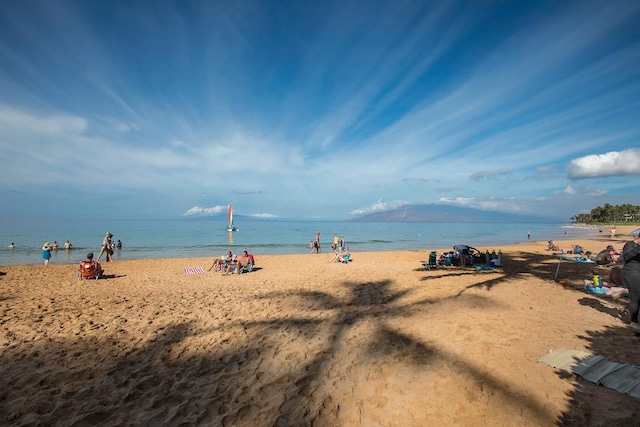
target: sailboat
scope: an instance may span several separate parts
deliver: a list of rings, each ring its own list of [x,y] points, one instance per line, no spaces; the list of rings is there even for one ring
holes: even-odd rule
[[[235,227],[233,224],[233,211],[232,204],[229,204],[228,209],[228,224],[226,228],[227,231],[239,231],[239,228]]]

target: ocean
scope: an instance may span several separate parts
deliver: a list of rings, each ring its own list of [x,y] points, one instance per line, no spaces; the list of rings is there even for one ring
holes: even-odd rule
[[[300,254],[309,252],[308,244],[319,230],[322,252],[330,252],[333,234],[343,235],[350,252],[400,250],[416,250],[425,251],[438,248],[450,248],[458,243],[497,250],[502,246],[527,241],[527,230],[531,231],[531,240],[543,241],[567,238],[592,238],[599,234],[598,229],[561,224],[521,223],[431,223],[327,221],[248,221],[236,224],[240,231],[227,233],[225,221],[183,219],[169,220],[60,220],[0,219],[0,265],[31,264],[42,264],[41,249],[44,243],[57,241],[61,248],[67,239],[72,243],[74,249],[53,251],[50,262],[56,264],[76,263],[85,258],[86,253],[92,251],[97,256],[105,232],[112,232],[114,241],[121,240],[123,247],[115,252],[114,261],[155,258],[217,257],[231,250],[235,253],[245,249],[256,256],[270,254]],[[15,249],[7,249],[11,242],[15,243]]]

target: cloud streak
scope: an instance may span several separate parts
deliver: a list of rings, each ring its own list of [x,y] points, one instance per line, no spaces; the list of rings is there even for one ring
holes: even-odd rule
[[[640,36],[635,28],[640,16],[640,4],[633,1],[572,1],[550,4],[494,4],[481,7],[457,1],[415,2],[370,7],[359,2],[326,2],[321,5],[263,5],[250,2],[198,4],[120,5],[105,10],[90,2],[55,0],[44,5],[28,1],[8,4],[0,10],[0,160],[7,205],[27,216],[35,201],[52,205],[51,214],[67,216],[88,199],[112,201],[106,206],[85,207],[105,216],[179,217],[211,214],[231,202],[253,217],[341,219],[412,203],[453,203],[485,209],[527,213],[545,212],[565,217],[603,203],[634,202],[640,195],[640,186],[628,178],[639,175]],[[575,185],[575,180],[591,180],[588,186]]]

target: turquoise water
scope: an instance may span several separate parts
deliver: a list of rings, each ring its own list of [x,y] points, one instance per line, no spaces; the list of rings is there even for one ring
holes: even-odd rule
[[[54,251],[51,263],[76,263],[83,259],[88,251],[98,254],[104,233],[111,232],[115,241],[121,240],[124,246],[114,254],[114,260],[123,259],[210,257],[220,255],[229,250],[236,252],[247,250],[258,256],[262,254],[299,254],[308,252],[308,245],[317,230],[321,232],[321,247],[323,252],[329,252],[333,234],[342,234],[351,251],[422,250],[451,247],[457,244],[494,248],[527,240],[527,230],[531,231],[531,240],[562,240],[567,232],[567,238],[595,237],[599,230],[560,224],[486,223],[403,223],[280,221],[248,221],[237,225],[241,231],[230,233],[225,230],[226,222],[206,220],[27,220],[0,220],[0,265],[41,263],[41,248],[44,242],[58,242],[60,246],[69,239],[75,249],[68,251],[61,249]],[[13,249],[6,248],[12,241],[17,246]]]

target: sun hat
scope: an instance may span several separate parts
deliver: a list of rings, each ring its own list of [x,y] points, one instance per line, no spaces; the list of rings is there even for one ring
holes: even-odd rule
[[[630,233],[631,236],[640,236],[640,228],[639,228],[635,230]]]
[[[111,237],[113,237],[113,234],[109,232],[108,233],[107,231],[106,236]]]
[[[47,241],[44,245],[46,248],[46,246],[50,246],[52,245],[48,242]]]

